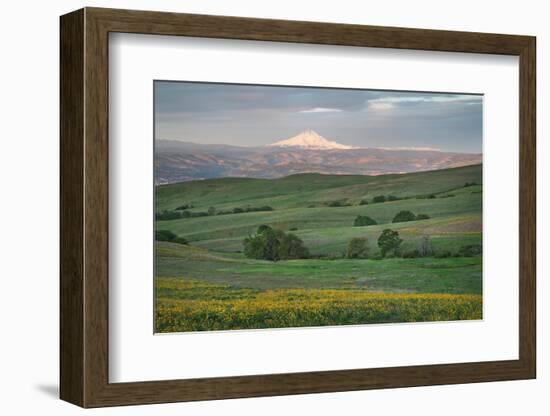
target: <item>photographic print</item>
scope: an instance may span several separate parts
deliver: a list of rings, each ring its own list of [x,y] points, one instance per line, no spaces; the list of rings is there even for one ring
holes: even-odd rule
[[[482,129],[483,95],[474,94],[165,81],[154,81],[155,332],[160,333],[471,320],[482,320]]]

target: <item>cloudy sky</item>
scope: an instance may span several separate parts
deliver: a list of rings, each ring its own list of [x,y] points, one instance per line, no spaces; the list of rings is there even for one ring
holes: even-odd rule
[[[307,129],[313,129],[326,138],[344,144],[362,147],[427,147],[447,151],[480,153],[482,144],[482,96],[478,95],[393,91],[290,87],[155,81],[155,139],[169,139],[208,144],[229,144],[241,146],[258,146],[289,138]]]

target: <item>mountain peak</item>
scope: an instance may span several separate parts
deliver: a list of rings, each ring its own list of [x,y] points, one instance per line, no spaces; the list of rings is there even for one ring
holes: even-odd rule
[[[353,149],[353,147],[345,145],[332,141],[328,140],[313,130],[308,129],[288,139],[279,141],[267,146],[276,147],[298,147],[304,149],[326,150],[337,149],[341,150],[344,149]]]

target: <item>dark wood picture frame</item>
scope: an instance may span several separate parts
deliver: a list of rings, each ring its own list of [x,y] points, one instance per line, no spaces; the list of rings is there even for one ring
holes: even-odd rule
[[[60,325],[60,395],[62,399],[83,407],[92,407],[296,394],[507,380],[536,378],[536,314],[535,295],[536,203],[535,133],[536,95],[535,84],[536,42],[534,37],[524,36],[336,24],[92,8],[85,8],[60,17],[60,58],[61,74],[60,109],[61,160]],[[519,114],[520,192],[519,343],[519,359],[515,360],[348,370],[124,383],[109,383],[108,375],[108,34],[116,32],[268,41],[511,55],[519,56],[520,75]]]

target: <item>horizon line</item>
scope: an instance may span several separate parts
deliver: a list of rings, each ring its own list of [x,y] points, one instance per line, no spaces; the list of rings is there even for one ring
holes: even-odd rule
[[[392,151],[430,151],[442,153],[451,153],[466,154],[479,155],[484,153],[481,151],[477,152],[473,152],[449,150],[419,146],[420,147],[410,146],[397,146],[393,147],[383,146],[368,146],[366,147],[356,146],[350,149],[311,149],[314,150],[328,150],[349,151],[365,149],[385,150]],[[273,148],[277,146],[273,146],[274,143],[254,145],[241,145],[222,143],[200,143],[188,140],[168,138],[155,138],[154,141],[167,141],[193,144],[201,146],[225,146],[251,149],[268,147]],[[283,148],[303,148],[299,146],[278,146]],[[336,142],[342,144],[342,143]]]

